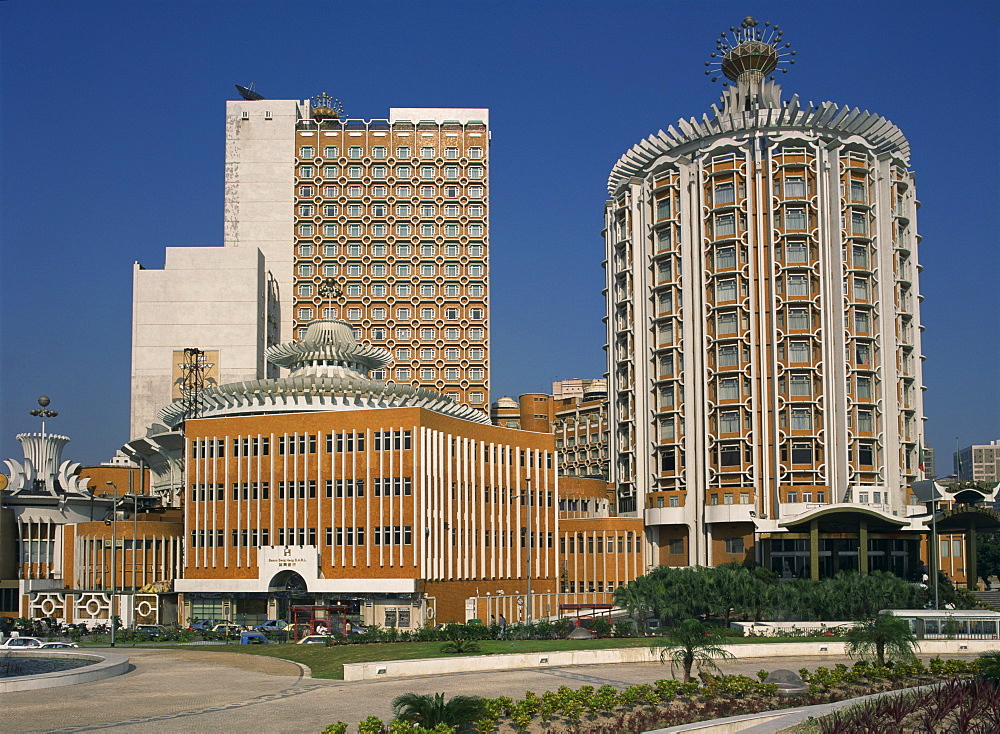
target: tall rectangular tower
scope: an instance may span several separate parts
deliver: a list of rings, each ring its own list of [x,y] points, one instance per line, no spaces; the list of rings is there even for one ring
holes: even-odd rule
[[[314,318],[340,318],[351,322],[357,339],[390,349],[395,365],[373,377],[435,389],[475,408],[486,409],[488,394],[488,111],[484,109],[391,109],[389,120],[343,120],[315,115],[297,120],[295,144],[295,262],[292,322],[296,338]],[[343,293],[335,305],[319,293],[325,279],[334,277]]]

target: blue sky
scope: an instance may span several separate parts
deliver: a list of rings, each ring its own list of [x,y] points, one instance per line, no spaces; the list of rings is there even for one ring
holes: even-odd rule
[[[897,123],[911,142],[920,209],[927,443],[939,452],[939,469],[948,469],[956,438],[964,445],[1000,438],[997,230],[998,4],[985,2],[471,2],[61,2],[3,0],[0,11],[0,458],[22,456],[13,434],[39,428],[27,412],[44,393],[61,415],[47,426],[72,438],[64,457],[88,463],[106,460],[128,437],[132,262],[162,268],[165,246],[221,245],[225,100],[235,98],[234,83],[249,84],[269,98],[301,99],[325,91],[341,99],[351,117],[385,118],[389,107],[489,107],[492,127],[491,176],[492,396],[548,390],[551,380],[604,373],[601,222],[608,170],[632,144],[683,117],[702,116],[722,91],[702,73],[718,33],[749,15],[779,23],[798,52],[796,65],[781,80],[786,91],[816,102],[828,100],[877,112]]]

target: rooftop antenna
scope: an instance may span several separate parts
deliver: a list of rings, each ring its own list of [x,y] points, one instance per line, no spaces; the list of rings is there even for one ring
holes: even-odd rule
[[[237,84],[235,86],[240,95],[246,100],[251,101],[257,101],[266,99],[262,95],[254,91],[254,82],[251,82],[248,87],[245,87]]]

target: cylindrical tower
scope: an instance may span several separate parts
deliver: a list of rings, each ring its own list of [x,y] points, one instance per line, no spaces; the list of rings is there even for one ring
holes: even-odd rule
[[[881,516],[905,515],[906,488],[917,476],[922,413],[915,187],[907,142],[898,128],[883,117],[830,103],[804,105],[796,96],[784,102],[771,74],[792,61],[779,29],[749,18],[718,42],[714,63],[730,81],[712,116],[681,121],[630,149],[612,169],[605,213],[608,377],[614,481],[618,484],[619,511],[645,513],[650,564],[711,564],[752,559],[759,531],[782,531],[784,521],[837,504],[861,505]]]

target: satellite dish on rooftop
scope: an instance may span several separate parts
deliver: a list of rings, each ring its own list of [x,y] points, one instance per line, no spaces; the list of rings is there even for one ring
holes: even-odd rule
[[[240,85],[235,85],[236,89],[245,100],[254,101],[264,100],[265,98],[260,94],[254,91],[254,83],[252,81],[248,88]]]

